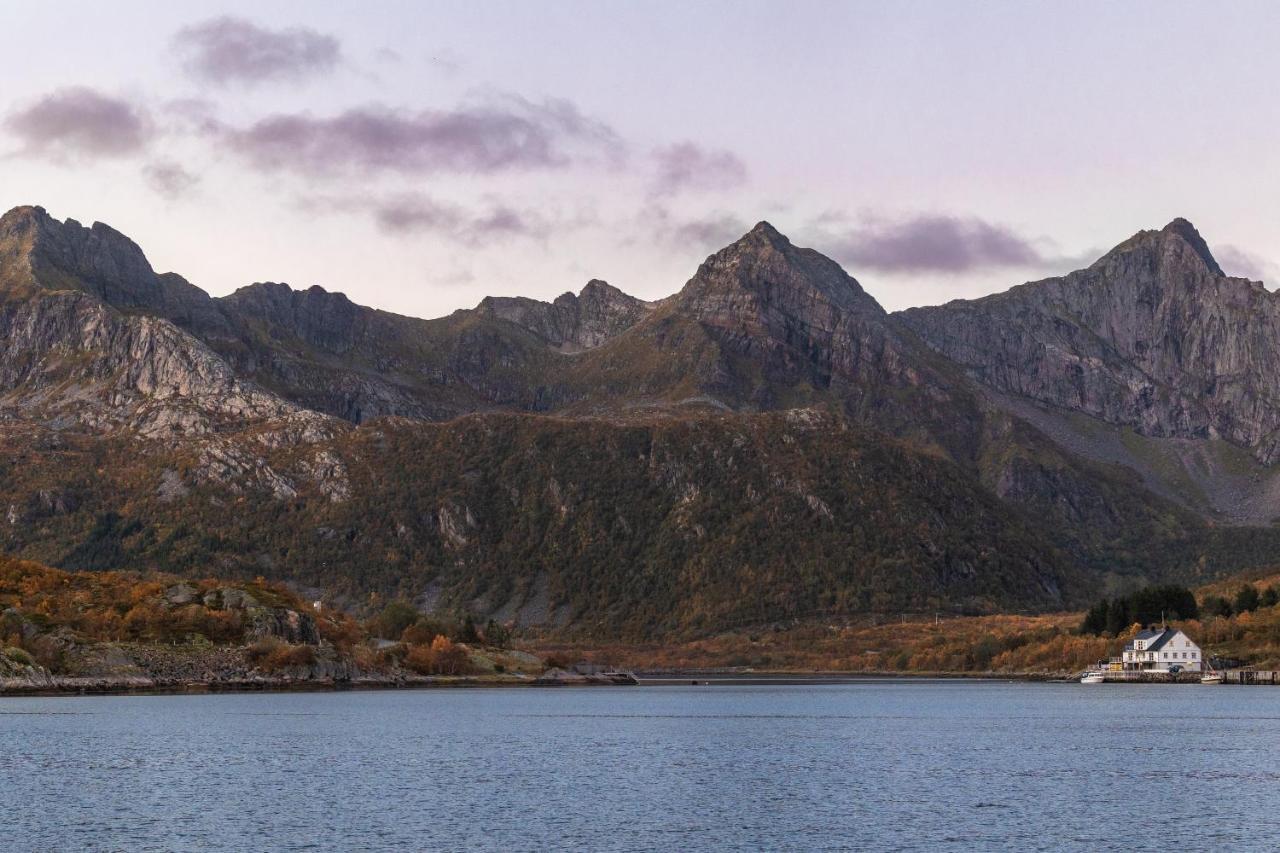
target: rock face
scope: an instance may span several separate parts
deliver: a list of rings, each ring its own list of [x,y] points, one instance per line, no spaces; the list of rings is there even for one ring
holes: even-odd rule
[[[175,274],[156,275],[140,248],[126,236],[100,222],[87,229],[74,220],[59,223],[39,207],[18,207],[0,218],[0,282],[10,291],[17,287],[82,291],[107,304],[126,310],[142,310],[185,325],[221,328],[221,318],[208,295]]]
[[[885,312],[839,265],[811,249],[798,249],[767,222],[761,222],[740,240],[708,258],[678,296],[671,310],[698,320],[726,349],[756,360],[781,379],[805,381],[819,388],[840,387],[855,395],[863,391],[867,383],[915,384],[918,380],[910,365],[905,345],[891,327]]]
[[[551,303],[520,297],[487,297],[474,309],[477,313],[510,322],[529,330],[563,352],[576,352],[597,347],[632,327],[653,309],[653,305],[630,296],[603,281],[592,279],[577,296],[567,291]]]
[[[31,413],[43,411],[45,418],[70,417],[93,427],[127,426],[152,437],[205,434],[224,424],[240,426],[248,421],[278,419],[301,413],[300,408],[241,379],[212,350],[165,319],[149,316],[123,315],[83,293],[53,292],[0,306],[0,402]]]
[[[498,297],[432,321],[363,308],[339,293],[262,282],[215,300],[172,274],[156,275],[137,246],[110,227],[56,221],[37,208],[20,208],[0,218],[0,456],[21,462],[0,465],[0,549],[83,570],[142,567],[290,580],[349,601],[401,595],[484,616],[535,613],[548,631],[691,632],[810,613],[1069,606],[1110,580],[1120,585],[1243,567],[1267,552],[1270,530],[1210,530],[1204,519],[1222,506],[1238,506],[1229,519],[1271,520],[1280,492],[1252,503],[1235,493],[1258,482],[1227,455],[1203,456],[1233,477],[1202,493],[1164,477],[1161,457],[1133,478],[1131,460],[1142,450],[1116,424],[1189,443],[1188,462],[1216,435],[1272,461],[1280,422],[1280,326],[1275,299],[1254,283],[1226,277],[1187,222],[1137,235],[1088,269],[983,300],[889,315],[832,260],[793,244],[766,222],[706,260],[677,295],[648,304],[597,280],[550,303]],[[1045,411],[1078,413],[1113,439],[1106,454],[1089,453]],[[268,612],[262,634],[307,642],[309,615]]]
[[[898,316],[934,349],[963,366],[972,376],[991,387],[1132,428],[1145,435],[1196,438],[1221,437],[1250,449],[1263,463],[1280,459],[1280,299],[1258,283],[1225,275],[1192,225],[1180,218],[1158,231],[1143,231],[1123,243],[1088,268],[1062,277],[1031,283],[992,297],[904,311]]]

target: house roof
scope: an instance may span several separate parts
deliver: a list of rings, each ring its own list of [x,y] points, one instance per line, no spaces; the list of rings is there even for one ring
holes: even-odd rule
[[[1125,650],[1130,651],[1135,650],[1135,641],[1140,640],[1152,640],[1142,651],[1156,651],[1162,648],[1179,633],[1178,629],[1171,628],[1159,629],[1144,629],[1135,635],[1135,640],[1126,644]]]

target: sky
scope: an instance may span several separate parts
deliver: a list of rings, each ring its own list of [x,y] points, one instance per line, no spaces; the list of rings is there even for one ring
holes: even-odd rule
[[[1185,216],[1200,229],[1228,273],[1272,282],[1280,272],[1280,101],[1271,92],[1280,76],[1280,5],[1270,3],[804,2],[360,2],[0,2],[0,49],[7,65],[0,87],[0,208],[39,203],[57,218],[106,222],[141,244],[156,270],[177,272],[216,296],[267,279],[340,291],[362,304],[426,318],[473,306],[486,294],[549,299],[599,277],[643,299],[677,292],[705,257],[765,219],[799,244],[832,256],[889,310],[973,297],[1084,266],[1131,234]]]

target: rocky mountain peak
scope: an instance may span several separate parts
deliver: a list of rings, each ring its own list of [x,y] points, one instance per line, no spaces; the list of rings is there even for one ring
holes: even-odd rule
[[[770,224],[762,221],[741,238],[708,258],[682,291],[679,298],[685,309],[697,314],[723,318],[726,306],[748,311],[773,310],[795,314],[802,319],[816,310],[829,312],[857,311],[880,317],[884,315],[883,309],[836,262],[811,249],[797,247]]]
[[[1161,229],[1141,231],[1114,248],[1095,263],[1095,267],[1113,269],[1112,275],[1122,275],[1120,269],[1134,265],[1145,266],[1160,278],[1169,279],[1182,275],[1225,276],[1224,272],[1212,254],[1207,243],[1194,226],[1186,219],[1176,218]]]
[[[1015,288],[997,296],[905,311],[899,317],[935,350],[963,366],[977,379],[999,390],[1090,415],[1153,437],[1224,438],[1248,448],[1264,463],[1280,459],[1280,299],[1256,284],[1225,276],[1199,232],[1185,219],[1175,219],[1162,229],[1139,232],[1085,270]]]
[[[127,311],[154,314],[186,327],[222,328],[222,321],[207,294],[175,274],[157,275],[140,247],[130,238],[100,221],[87,228],[70,218],[60,222],[38,206],[17,207],[0,217],[0,289],[12,294],[34,291],[81,291],[113,307]]]
[[[485,297],[475,310],[486,316],[514,323],[540,336],[552,346],[567,352],[573,352],[595,348],[638,323],[653,308],[651,304],[631,296],[602,280],[592,278],[577,295],[568,291],[549,303],[525,297]]]
[[[1223,271],[1212,254],[1206,242],[1189,220],[1178,217],[1174,219],[1162,229],[1161,234],[1167,237],[1177,237],[1186,243],[1209,270],[1218,275],[1224,275]]]
[[[86,291],[113,305],[129,307],[149,306],[162,301],[161,290],[156,274],[139,246],[123,234],[98,221],[88,229],[72,218],[60,223],[40,207],[22,207],[9,212],[0,222],[0,241],[5,244],[6,256],[15,251],[28,253],[28,263],[37,283],[47,289],[73,289]]]

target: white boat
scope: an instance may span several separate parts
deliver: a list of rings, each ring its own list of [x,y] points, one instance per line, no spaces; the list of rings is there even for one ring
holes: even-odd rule
[[[1223,677],[1222,673],[1211,670],[1201,677],[1201,684],[1221,684],[1223,681]]]
[[[1087,670],[1081,675],[1080,682],[1083,684],[1089,684],[1104,683],[1105,679],[1103,672],[1099,670]]]

